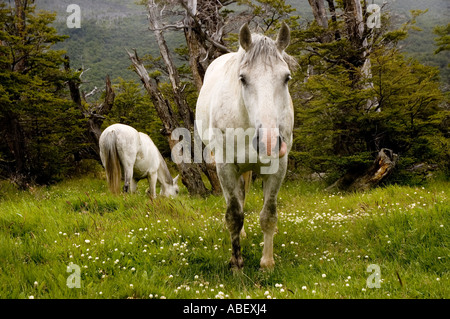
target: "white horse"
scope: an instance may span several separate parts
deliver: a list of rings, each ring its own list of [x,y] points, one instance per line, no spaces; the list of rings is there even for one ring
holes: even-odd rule
[[[290,41],[290,31],[287,25],[283,23],[276,40],[257,34],[251,34],[248,25],[242,26],[239,36],[240,48],[238,52],[226,54],[214,60],[207,69],[196,107],[196,124],[200,123],[204,131],[199,133],[205,145],[210,146],[213,140],[217,143],[227,138],[229,129],[253,130],[253,148],[247,140],[244,149],[237,147],[237,152],[246,152],[247,162],[240,162],[236,156],[233,161],[217,162],[216,166],[221,185],[227,205],[225,220],[231,237],[232,251],[230,266],[234,269],[243,268],[243,260],[240,245],[240,233],[243,228],[244,218],[243,207],[248,184],[251,177],[251,171],[260,170],[265,165],[263,159],[277,160],[277,169],[267,174],[262,175],[263,183],[264,203],[260,216],[260,223],[264,236],[264,245],[262,258],[259,265],[263,268],[273,268],[275,263],[273,256],[273,238],[277,222],[277,195],[285,175],[289,152],[291,148],[294,117],[292,100],[288,90],[288,82],[291,78],[289,65],[294,60],[284,52]],[[248,161],[251,151],[259,151],[257,163]],[[219,139],[210,132],[221,135]]]
[[[123,172],[124,184],[123,188],[124,192],[135,192],[139,180],[147,178],[149,182],[149,188],[146,193],[151,197],[156,197],[156,184],[158,180],[161,185],[161,194],[165,196],[176,196],[179,192],[179,188],[177,184],[178,179],[178,175],[173,179],[163,158],[159,151],[149,136],[136,130],[130,126],[122,124],[113,124],[105,129],[102,133],[99,139],[100,155],[102,163],[105,168],[108,185],[111,191],[116,194],[119,193],[120,181]]]

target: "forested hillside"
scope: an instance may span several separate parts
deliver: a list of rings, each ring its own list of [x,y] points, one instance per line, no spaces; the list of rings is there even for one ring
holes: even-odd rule
[[[71,14],[66,12],[67,6],[74,1],[68,0],[39,0],[35,2],[39,8],[58,12],[55,25],[59,33],[71,37],[56,47],[67,50],[73,66],[77,68],[82,66],[86,69],[91,69],[84,75],[84,80],[89,81],[85,85],[85,90],[89,91],[95,86],[100,87],[104,86],[104,78],[107,73],[114,79],[121,77],[128,80],[136,79],[135,75],[126,68],[130,65],[125,49],[137,48],[139,52],[158,56],[153,35],[148,30],[148,22],[144,5],[138,5],[136,0],[98,0],[94,1],[84,0],[77,1],[82,11],[82,24],[80,29],[69,29],[66,25],[66,18]],[[423,31],[412,30],[410,36],[402,42],[403,51],[429,65],[440,67],[444,83],[450,83],[450,71],[446,67],[450,57],[450,52],[442,52],[438,55],[434,55],[435,47],[433,29],[436,25],[444,25],[450,20],[450,3],[445,0],[391,0],[382,2],[378,0],[373,2],[383,6],[383,11],[389,11],[395,18],[394,28],[411,19],[410,10],[429,10],[417,19],[417,27]],[[307,23],[313,20],[312,10],[307,0],[286,0],[296,10],[289,15],[300,15],[300,23]],[[175,48],[185,44],[182,35],[176,32],[167,32],[166,37],[170,47]],[[234,6],[235,10],[243,10],[242,6]]]
[[[109,74],[112,79],[122,78],[130,80],[135,78],[133,72],[127,69],[130,65],[126,49],[136,48],[141,52],[157,55],[154,38],[148,30],[148,22],[143,6],[138,5],[132,0],[121,1],[113,0],[105,0],[91,1],[85,0],[77,2],[81,9],[81,28],[67,28],[66,20],[70,13],[66,13],[67,6],[73,2],[69,0],[41,0],[37,2],[38,8],[57,12],[57,18],[54,24],[59,33],[70,36],[67,40],[55,47],[66,50],[70,58],[72,67],[88,69],[83,78],[85,82],[83,89],[90,92],[94,87],[103,88],[105,75]],[[174,35],[174,43],[181,43],[181,38]]]

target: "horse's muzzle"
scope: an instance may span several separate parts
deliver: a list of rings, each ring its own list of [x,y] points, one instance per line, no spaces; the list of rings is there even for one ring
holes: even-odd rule
[[[277,140],[275,147],[272,147],[272,142],[270,129],[268,130],[263,139],[262,140],[260,132],[263,129],[258,129],[252,141],[253,148],[258,152],[258,154],[270,156],[276,155],[278,152],[278,157],[281,158],[286,154],[287,150],[287,145],[284,141],[284,139],[281,134],[278,135]]]

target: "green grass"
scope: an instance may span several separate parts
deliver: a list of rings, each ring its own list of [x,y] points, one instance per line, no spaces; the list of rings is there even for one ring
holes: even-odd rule
[[[321,185],[297,181],[286,181],[278,196],[278,233],[274,238],[275,268],[272,272],[259,270],[263,238],[259,223],[259,212],[262,206],[261,182],[257,180],[253,185],[246,204],[246,238],[241,241],[245,265],[243,272],[234,273],[228,268],[230,241],[224,222],[225,200],[220,196],[211,196],[205,199],[190,197],[184,189],[177,199],[158,198],[152,201],[144,195],[145,181],[141,182],[137,194],[115,197],[108,192],[104,180],[85,177],[66,181],[50,187],[35,188],[28,191],[18,191],[5,182],[0,184],[0,298],[179,298],[336,298],[450,298],[449,271],[449,225],[450,210],[448,182],[435,182],[423,187],[388,186],[364,193],[330,194],[323,192]],[[79,266],[81,271],[81,288],[68,288],[67,280],[71,273],[66,270],[71,263]],[[381,288],[366,287],[369,264],[380,266]]]

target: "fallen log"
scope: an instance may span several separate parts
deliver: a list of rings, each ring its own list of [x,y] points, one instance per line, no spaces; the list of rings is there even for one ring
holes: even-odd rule
[[[376,186],[391,173],[398,161],[398,155],[389,149],[384,148],[380,150],[371,166],[364,172],[362,174],[348,173],[341,177],[337,181],[327,188],[327,191],[366,191]]]

